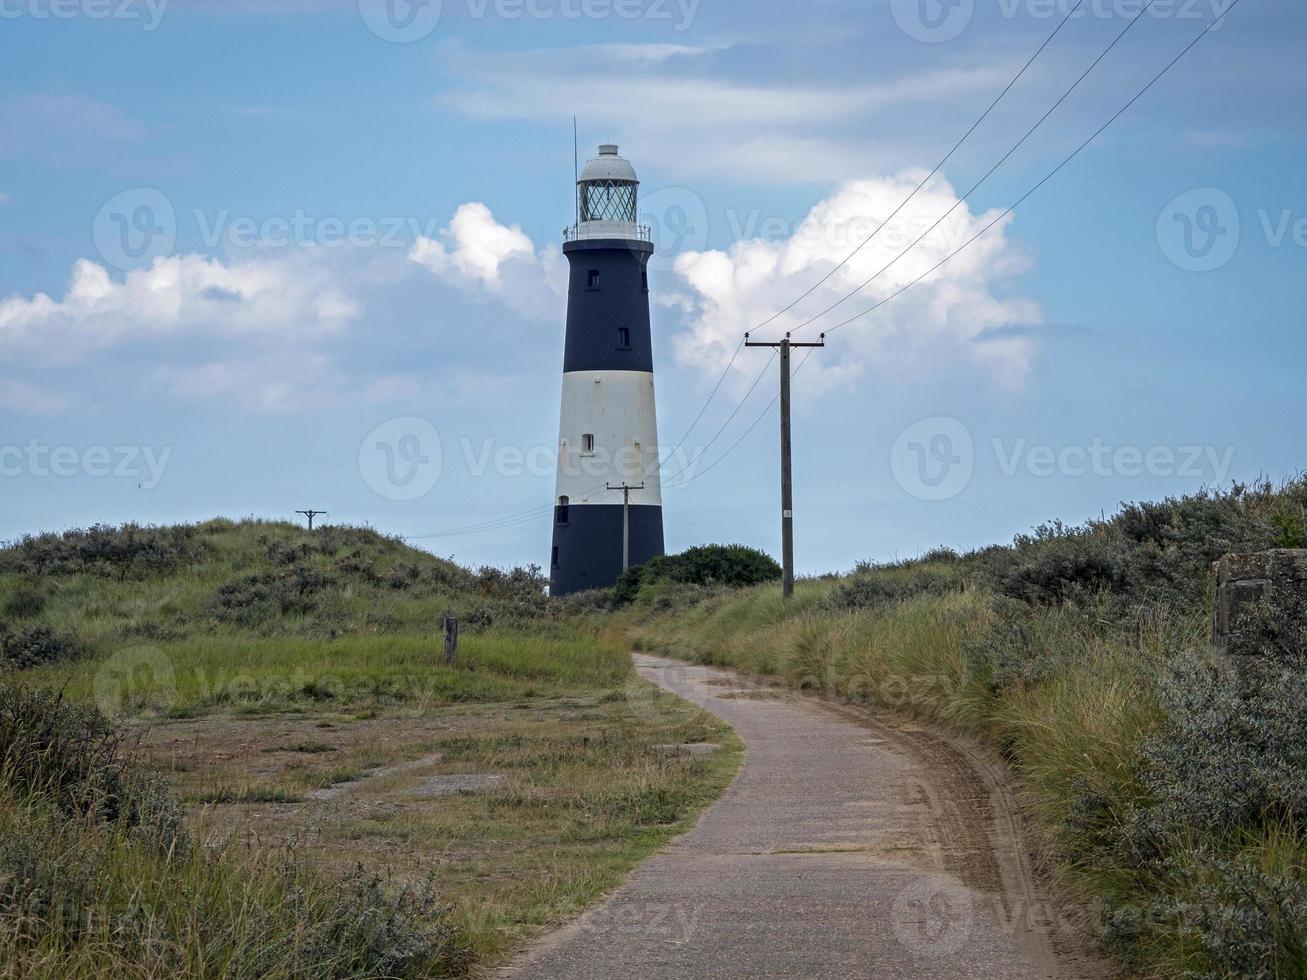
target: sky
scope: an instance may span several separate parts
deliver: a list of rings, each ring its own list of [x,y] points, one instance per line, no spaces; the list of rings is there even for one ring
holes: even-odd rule
[[[801,574],[1005,541],[1046,521],[1082,522],[1136,501],[1300,473],[1304,465],[1307,274],[1305,7],[1278,0],[1012,0],[0,0],[0,539],[103,522],[165,523],[326,510],[328,522],[365,524],[469,565],[547,562],[567,291],[561,232],[573,216],[573,115],[584,161],[601,141],[618,142],[641,176],[641,215],[655,236],[651,289],[667,547],[718,541],[779,550],[777,364],[739,340],[828,335],[826,347],[796,356],[794,390],[796,559]],[[1083,150],[1075,151],[1200,34],[1195,47]],[[1044,43],[1048,45],[953,154],[954,147]]]

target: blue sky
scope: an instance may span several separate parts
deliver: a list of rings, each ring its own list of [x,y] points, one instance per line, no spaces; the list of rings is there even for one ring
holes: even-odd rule
[[[660,249],[652,280],[661,438],[670,451],[700,410],[743,333],[810,288],[910,193],[1061,21],[1064,0],[737,2],[720,0],[449,0],[417,7],[380,0],[1,0],[0,75],[0,538],[103,521],[161,522],[326,509],[334,520],[367,523],[468,563],[542,562],[548,551],[564,308],[560,231],[572,215],[571,115],[579,116],[583,156],[611,138],[636,165]],[[1012,215],[887,305],[837,331],[795,378],[797,544],[801,572],[1002,540],[1047,519],[1082,520],[1130,501],[1302,469],[1307,227],[1301,44],[1307,11],[1288,2],[1245,0],[1125,116]],[[1140,0],[1087,0],[988,120],[876,240],[799,307],[760,332],[797,326],[894,260],[892,267],[819,324],[830,325],[874,304],[951,253],[1058,164],[1228,5],[1228,0],[1158,0],[1035,134],[935,232],[907,248],[1012,146],[1137,13]],[[733,421],[708,445],[767,360],[744,351],[681,452],[700,459],[664,493],[669,548],[726,539],[778,550],[775,410],[719,463],[776,391],[773,365]],[[521,520],[475,534],[423,536],[518,514]]]

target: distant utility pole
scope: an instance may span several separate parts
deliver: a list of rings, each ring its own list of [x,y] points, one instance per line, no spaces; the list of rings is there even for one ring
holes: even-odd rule
[[[328,512],[316,510],[300,510],[295,513],[306,516],[308,523],[308,530],[312,530],[315,517],[320,516],[326,516]]]
[[[792,443],[791,434],[791,349],[796,348],[820,348],[825,346],[824,332],[819,342],[800,343],[791,341],[788,332],[780,342],[751,342],[746,332],[745,341],[746,347],[760,347],[779,348],[780,358],[781,471],[783,595],[787,599],[792,596],[794,588],[792,471],[791,462]]]
[[[631,490],[642,490],[646,487],[643,482],[637,486],[624,483],[618,486],[607,484],[608,491],[622,490],[623,494],[623,572],[630,568],[629,558],[629,496]]]

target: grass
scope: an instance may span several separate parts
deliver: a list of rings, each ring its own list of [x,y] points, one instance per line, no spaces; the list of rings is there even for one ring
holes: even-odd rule
[[[1300,793],[1304,739],[1300,695],[1307,673],[1307,632],[1288,628],[1265,681],[1240,692],[1228,682],[1209,685],[1207,567],[1220,554],[1286,545],[1279,513],[1302,511],[1307,485],[1299,480],[1277,491],[1265,487],[1125,508],[1119,516],[1079,529],[1048,527],[1007,547],[960,556],[948,551],[888,567],[862,566],[851,575],[799,582],[793,602],[783,602],[775,585],[739,590],[650,590],[622,615],[636,648],[777,678],[836,700],[876,704],[973,734],[1000,748],[1021,779],[1043,848],[1069,896],[1092,911],[1103,942],[1127,972],[1147,977],[1307,977],[1307,794]],[[1203,789],[1217,780],[1254,800],[1234,817],[1212,816],[1236,802]]]
[[[70,888],[47,888],[48,904],[6,889],[0,872],[0,955],[24,975],[448,976],[491,965],[544,928],[561,924],[618,884],[637,862],[685,828],[725,787],[740,762],[740,746],[725,725],[636,678],[622,635],[546,600],[536,571],[469,571],[364,530],[332,529],[311,535],[287,525],[218,521],[192,528],[104,530],[29,540],[0,551],[0,609],[13,611],[2,631],[31,667],[0,664],[0,691],[55,691],[86,720],[112,715],[125,760],[115,767],[160,780],[167,799],[187,801],[180,822],[197,847],[144,854],[134,832],[54,811],[39,784],[48,753],[33,749],[34,783],[7,783],[0,860],[9,870],[40,866]],[[466,623],[456,663],[446,667],[433,625],[447,612]],[[432,796],[427,786],[443,775],[500,776],[480,791]],[[724,748],[706,759],[656,752],[654,744],[712,740]]]

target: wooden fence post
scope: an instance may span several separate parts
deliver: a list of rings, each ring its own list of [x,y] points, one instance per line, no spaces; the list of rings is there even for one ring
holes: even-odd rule
[[[447,615],[443,620],[444,650],[444,664],[452,665],[456,662],[459,634],[459,621],[457,617]]]

